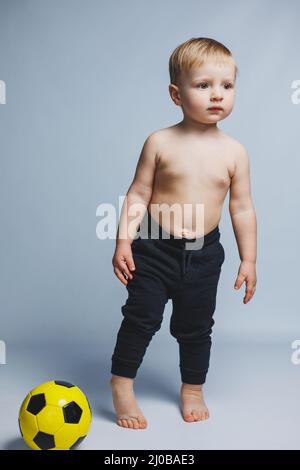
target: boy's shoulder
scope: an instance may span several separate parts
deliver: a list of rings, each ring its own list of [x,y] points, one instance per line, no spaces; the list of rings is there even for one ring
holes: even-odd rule
[[[146,139],[146,141],[153,144],[153,145],[165,142],[167,138],[172,136],[172,127],[168,127],[166,128],[161,128],[156,130],[151,133],[150,133]]]
[[[221,132],[220,130],[222,137],[227,144],[231,147],[235,154],[243,154],[247,153],[246,147],[238,140],[230,135],[225,133],[222,130]]]
[[[164,128],[158,129],[150,133],[146,138],[144,143],[144,147],[145,151],[151,155],[155,156],[155,161],[158,162],[162,153],[163,153],[165,148],[168,148],[170,143],[174,140],[174,136],[172,131],[170,126],[170,128]]]
[[[248,166],[249,162],[249,157],[248,152],[245,146],[238,140],[227,134],[222,131],[221,130],[222,136],[222,137],[226,142],[226,146],[232,159],[235,170],[237,167]]]

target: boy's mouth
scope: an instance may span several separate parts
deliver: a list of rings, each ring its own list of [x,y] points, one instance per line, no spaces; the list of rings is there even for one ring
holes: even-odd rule
[[[216,106],[208,108],[208,110],[216,111],[220,110],[220,111],[224,109],[221,107],[214,107]]]

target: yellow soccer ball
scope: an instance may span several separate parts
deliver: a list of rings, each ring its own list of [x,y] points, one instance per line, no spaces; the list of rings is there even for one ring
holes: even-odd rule
[[[70,383],[63,381],[48,381],[32,389],[25,398],[20,408],[19,415],[19,424],[21,435],[29,447],[34,450],[71,450],[78,446],[87,435],[91,423],[92,415],[90,405],[84,393],[76,386]]]

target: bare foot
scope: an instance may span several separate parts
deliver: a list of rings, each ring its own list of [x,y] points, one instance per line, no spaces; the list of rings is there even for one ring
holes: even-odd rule
[[[198,385],[186,384],[183,383],[181,387],[181,395],[182,411],[183,419],[188,422],[192,422],[197,421],[204,420],[209,418],[209,412],[204,401],[202,387],[202,385]]]
[[[133,386],[133,379],[128,378],[114,375],[113,374],[110,383],[112,388],[113,402],[115,408],[117,419],[117,424],[122,427],[134,429],[145,429],[147,426],[147,422],[143,414],[138,405],[134,395]]]

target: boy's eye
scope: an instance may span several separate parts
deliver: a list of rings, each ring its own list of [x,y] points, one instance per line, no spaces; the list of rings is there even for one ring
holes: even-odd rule
[[[225,85],[225,89],[233,88],[233,85],[230,83],[229,83]]]
[[[203,89],[204,89],[207,87],[205,86],[209,84],[207,82],[203,82],[198,85],[197,86]]]

